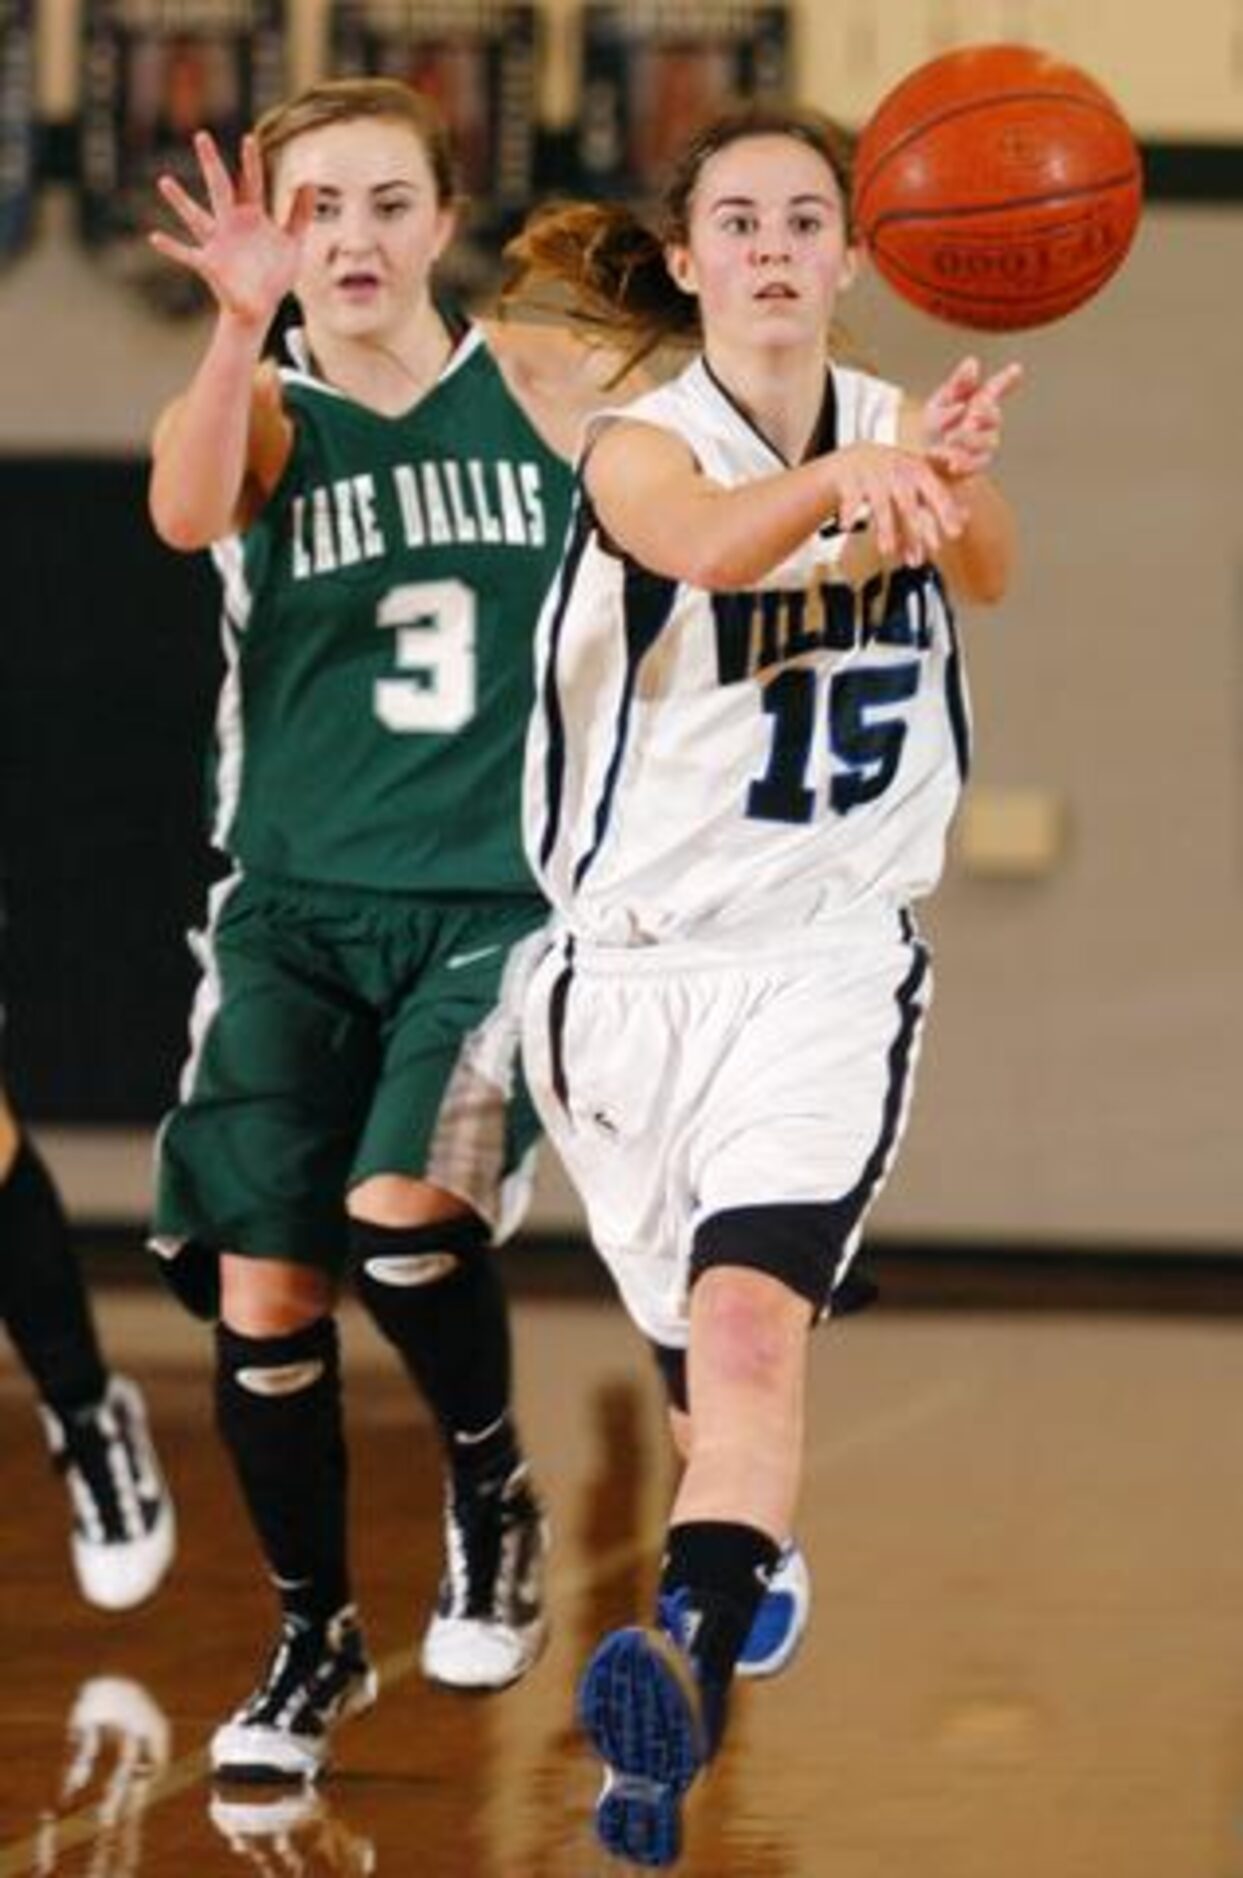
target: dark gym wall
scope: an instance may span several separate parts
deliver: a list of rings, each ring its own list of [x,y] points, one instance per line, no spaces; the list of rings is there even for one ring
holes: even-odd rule
[[[196,914],[206,867],[201,778],[219,664],[214,579],[207,558],[175,556],[156,541],[145,512],[145,465],[137,460],[0,458],[0,564],[5,568],[6,616],[0,639],[0,840],[8,915],[2,976],[8,1013],[5,1072],[21,1105],[35,1120],[148,1121],[170,1100],[183,1044],[191,969],[182,934]]]

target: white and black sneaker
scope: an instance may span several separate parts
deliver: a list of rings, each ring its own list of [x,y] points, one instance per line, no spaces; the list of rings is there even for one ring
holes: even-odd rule
[[[420,1662],[424,1673],[432,1681],[463,1689],[501,1689],[518,1680],[535,1663],[547,1639],[543,1578],[548,1539],[547,1524],[523,1462],[504,1481],[466,1495],[447,1495],[445,1514],[446,1564],[435,1611],[423,1639]]]
[[[99,1405],[63,1415],[41,1404],[40,1411],[54,1463],[65,1479],[72,1505],[71,1557],[81,1593],[91,1603],[106,1610],[128,1610],[153,1594],[173,1561],[176,1539],[173,1505],[148,1428],[144,1402],[137,1385],[125,1377],[113,1376]]]
[[[337,1723],[370,1707],[377,1700],[378,1678],[368,1659],[354,1606],[346,1606],[325,1622],[289,1614],[284,1618],[280,1638],[259,1686],[237,1712],[214,1732],[210,1746],[211,1769],[218,1779],[252,1783],[314,1781],[328,1764],[330,1734]]]

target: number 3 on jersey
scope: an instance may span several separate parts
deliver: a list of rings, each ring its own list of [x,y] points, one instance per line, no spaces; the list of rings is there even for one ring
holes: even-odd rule
[[[389,729],[402,734],[428,732],[452,733],[464,727],[475,714],[477,697],[476,595],[468,585],[455,579],[404,584],[391,589],[380,603],[376,624],[396,632],[395,666],[405,676],[379,679],[373,688],[375,716]]]
[[[909,727],[894,709],[914,698],[919,684],[920,663],[911,661],[891,666],[848,668],[833,675],[828,686],[827,721],[829,745],[834,764],[829,783],[829,806],[840,815],[884,793],[897,771]],[[773,720],[771,749],[765,775],[750,785],[745,813],[755,819],[799,823],[810,822],[816,807],[815,793],[806,783],[817,714],[817,674],[806,667],[788,667],[766,685],[761,707]]]

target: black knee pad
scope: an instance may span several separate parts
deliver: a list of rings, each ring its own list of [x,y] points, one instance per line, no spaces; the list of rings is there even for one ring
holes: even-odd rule
[[[470,1216],[427,1227],[399,1229],[355,1223],[351,1232],[358,1296],[433,1409],[444,1436],[450,1442],[494,1423],[508,1411],[511,1382],[511,1352],[505,1295],[489,1248],[490,1234],[482,1221]]]
[[[192,1315],[205,1322],[214,1323],[219,1319],[221,1308],[220,1254],[217,1248],[192,1239],[174,1240],[155,1236],[148,1241],[148,1248],[155,1254],[160,1274],[171,1293]]]
[[[262,1400],[295,1397],[311,1391],[324,1380],[331,1391],[336,1389],[339,1377],[339,1346],[335,1320],[325,1315],[297,1330],[279,1335],[258,1337],[243,1334],[222,1323],[216,1327],[217,1372],[220,1394],[241,1390],[246,1397]]]
[[[419,1227],[388,1227],[357,1220],[349,1221],[349,1244],[359,1296],[382,1327],[399,1299],[446,1284],[463,1274],[472,1263],[488,1256],[491,1235],[485,1223],[473,1215]]]

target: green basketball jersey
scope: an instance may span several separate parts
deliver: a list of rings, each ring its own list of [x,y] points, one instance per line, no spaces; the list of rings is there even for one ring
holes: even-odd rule
[[[254,526],[214,550],[224,587],[224,634],[228,666],[217,719],[216,840],[247,869],[303,880],[401,891],[535,893],[519,840],[522,754],[533,689],[532,638],[540,604],[555,571],[568,518],[572,481],[568,466],[545,446],[511,395],[480,330],[466,334],[437,384],[406,416],[384,418],[298,369],[281,373],[296,440],[284,476]]]

